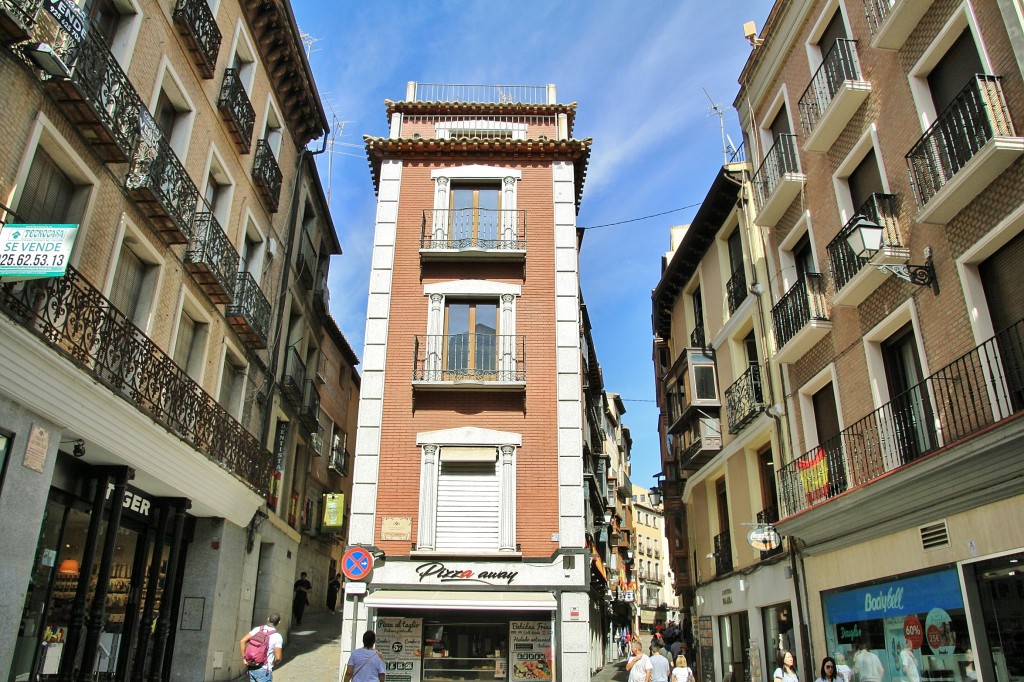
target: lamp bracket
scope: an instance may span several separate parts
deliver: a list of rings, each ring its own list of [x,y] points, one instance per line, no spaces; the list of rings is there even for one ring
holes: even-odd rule
[[[876,264],[875,267],[882,271],[886,271],[891,273],[901,280],[920,286],[931,286],[936,295],[939,293],[938,284],[934,267],[929,256],[924,265],[904,264]]]

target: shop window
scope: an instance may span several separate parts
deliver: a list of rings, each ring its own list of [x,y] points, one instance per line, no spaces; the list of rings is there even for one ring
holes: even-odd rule
[[[722,664],[725,678],[734,682],[751,682],[749,659],[749,631],[748,616],[746,612],[741,612],[719,617],[719,638]]]
[[[789,651],[794,652],[795,642],[793,620],[791,614],[791,607],[789,602],[765,607],[761,609],[764,635],[766,646],[766,659],[769,669],[773,669],[781,664],[780,658],[783,651]]]

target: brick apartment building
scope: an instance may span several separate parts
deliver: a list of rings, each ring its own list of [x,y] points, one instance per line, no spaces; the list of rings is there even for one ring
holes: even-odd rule
[[[378,201],[370,287],[349,541],[376,555],[369,581],[347,583],[343,661],[368,625],[386,638],[402,636],[406,653],[387,660],[414,680],[511,679],[589,680],[592,631],[591,586],[593,555],[589,543],[596,522],[585,482],[582,328],[576,220],[591,141],[572,137],[575,105],[557,103],[554,86],[445,86],[411,83],[404,101],[386,103],[391,136],[365,139]]]

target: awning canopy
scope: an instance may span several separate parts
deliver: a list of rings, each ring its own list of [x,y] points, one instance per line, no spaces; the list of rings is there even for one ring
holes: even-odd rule
[[[413,590],[379,590],[369,594],[363,602],[367,607],[380,609],[395,608],[419,608],[475,610],[553,611],[556,607],[556,601],[550,593],[540,592],[504,592]]]

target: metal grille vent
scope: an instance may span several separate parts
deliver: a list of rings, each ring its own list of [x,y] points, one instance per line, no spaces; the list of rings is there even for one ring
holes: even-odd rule
[[[950,546],[950,544],[946,522],[944,520],[939,522],[923,526],[919,528],[922,546],[923,550],[928,551]]]

